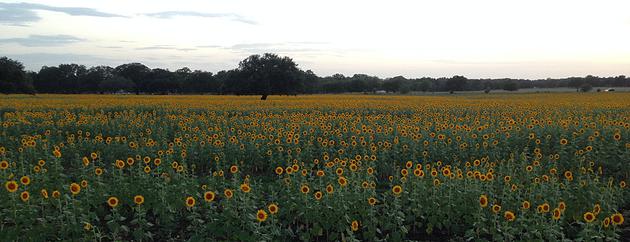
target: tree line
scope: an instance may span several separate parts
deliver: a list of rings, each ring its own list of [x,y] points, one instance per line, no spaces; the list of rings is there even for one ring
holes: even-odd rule
[[[471,79],[461,76],[436,78],[426,77],[411,79],[399,76],[384,79],[364,74],[356,74],[349,76],[339,74],[323,77],[318,76],[310,70],[303,71],[290,57],[281,57],[275,54],[268,53],[261,55],[252,55],[241,61],[237,68],[214,73],[200,70],[192,70],[186,67],[174,71],[158,68],[152,69],[141,63],[127,63],[115,67],[105,66],[88,67],[78,64],[61,64],[57,66],[44,66],[37,72],[25,71],[23,64],[7,57],[0,58],[0,93],[109,93],[124,92],[140,94],[176,94],[195,93],[250,95],[262,95],[263,100],[268,95],[282,95],[361,92],[366,93],[387,91],[396,93],[423,92],[489,91],[501,89],[511,91],[515,91],[522,88],[545,88],[568,87],[574,88],[578,91],[589,91],[594,87],[630,87],[630,79],[622,75],[614,77],[600,77],[594,76],[531,80],[525,79]]]

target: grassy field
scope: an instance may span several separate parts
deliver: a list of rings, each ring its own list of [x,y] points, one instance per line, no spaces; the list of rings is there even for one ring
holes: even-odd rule
[[[272,96],[264,102],[253,96],[11,95],[0,96],[0,177],[4,186],[0,193],[0,237],[2,241],[101,240],[315,241],[500,240],[620,240],[628,237],[626,218],[630,204],[627,183],[630,176],[630,95],[623,93],[496,94],[486,95],[412,96],[341,95]]]

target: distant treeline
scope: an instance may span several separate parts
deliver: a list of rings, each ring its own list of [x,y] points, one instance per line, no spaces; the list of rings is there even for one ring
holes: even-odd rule
[[[385,79],[364,74],[356,74],[350,77],[339,74],[323,77],[319,77],[310,70],[304,71],[298,68],[291,58],[278,56],[274,54],[251,55],[239,63],[239,68],[215,73],[198,70],[192,70],[186,67],[174,71],[158,68],[152,69],[140,63],[124,64],[116,67],[104,66],[87,67],[79,64],[62,64],[58,66],[44,66],[37,72],[25,71],[22,63],[5,57],[0,58],[0,93],[105,93],[122,92],[156,94],[189,93],[234,94],[240,95],[253,94],[265,96],[275,94],[330,93],[363,92],[395,92],[399,93],[422,92],[488,91],[500,89],[514,91],[523,88],[545,88],[568,87],[574,88],[578,91],[588,91],[595,87],[630,87],[630,79],[624,76],[610,77],[591,76],[533,80],[521,79],[469,79],[463,76],[435,78],[426,77],[410,79],[400,76]]]

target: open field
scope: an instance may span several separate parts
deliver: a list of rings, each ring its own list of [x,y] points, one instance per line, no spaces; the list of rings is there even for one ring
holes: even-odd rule
[[[536,93],[575,93],[577,92],[575,88],[563,87],[559,87],[555,88],[522,88],[516,91],[498,90],[491,90],[489,94],[513,94]],[[612,88],[615,93],[624,92],[630,92],[630,87],[594,87],[589,93],[597,93],[596,89],[600,89],[602,93],[607,93],[605,90]],[[416,95],[450,95],[449,92],[411,92],[411,94]],[[455,93],[457,94],[487,94],[482,90],[480,91],[461,91]],[[607,92],[612,93],[614,92]]]
[[[620,240],[626,236],[630,193],[627,184],[630,173],[630,95],[626,93],[567,93],[539,94],[516,94],[421,96],[333,95],[273,96],[262,102],[257,96],[13,95],[0,96],[0,177],[3,187],[0,193],[0,237],[2,241],[83,240],[122,240],[301,241],[510,240]]]

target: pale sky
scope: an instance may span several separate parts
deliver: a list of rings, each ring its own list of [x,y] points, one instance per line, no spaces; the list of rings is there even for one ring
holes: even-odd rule
[[[462,75],[472,78],[551,78],[592,75],[605,76],[630,75],[630,0],[624,0],[489,0],[377,1],[323,0],[311,1],[289,0],[223,0],[207,1],[112,0],[8,1],[0,0],[0,55],[21,61],[30,70],[38,71],[42,65],[57,65],[61,63],[114,66],[131,62],[140,62],[152,68],[178,69],[184,66],[214,72],[236,68],[239,61],[250,55],[271,52],[291,57],[304,70],[310,69],[320,76],[361,73],[383,77],[402,75],[409,78],[422,77],[446,77]]]

